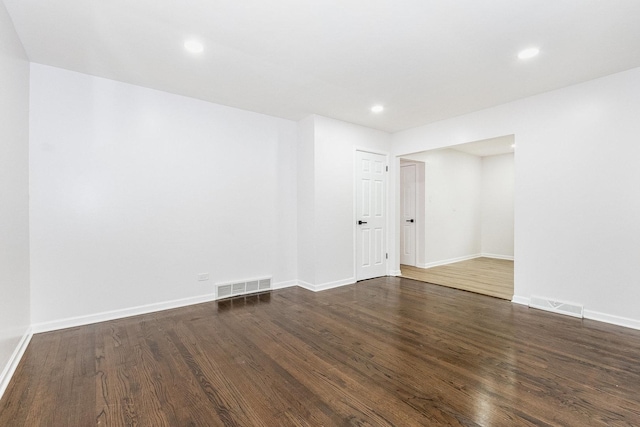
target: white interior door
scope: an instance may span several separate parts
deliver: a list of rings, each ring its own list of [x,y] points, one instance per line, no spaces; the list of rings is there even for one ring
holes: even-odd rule
[[[386,156],[367,152],[356,151],[356,221],[357,225],[356,240],[356,280],[363,280],[386,275],[386,180],[387,176],[386,165]]]
[[[400,238],[401,248],[400,263],[404,265],[416,266],[416,166],[415,164],[401,166],[401,231]]]

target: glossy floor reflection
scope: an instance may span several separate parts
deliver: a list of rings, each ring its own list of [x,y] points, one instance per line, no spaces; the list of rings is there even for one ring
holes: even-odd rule
[[[376,426],[465,425],[500,426],[531,425],[595,426],[640,425],[640,331],[538,311],[490,297],[399,278],[380,278],[319,293],[293,288],[36,335],[0,404],[0,425],[5,426],[148,426],[289,426],[371,425]]]

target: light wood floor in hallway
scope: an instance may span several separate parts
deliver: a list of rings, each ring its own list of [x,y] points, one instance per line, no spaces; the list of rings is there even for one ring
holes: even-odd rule
[[[401,273],[403,277],[481,294],[509,300],[513,298],[513,261],[481,257],[474,259],[426,269],[401,264]]]

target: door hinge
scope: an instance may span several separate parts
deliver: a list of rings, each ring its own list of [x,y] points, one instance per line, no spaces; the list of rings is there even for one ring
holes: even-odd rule
[[[388,259],[388,253],[385,254],[385,259]]]
[[[386,172],[388,172],[388,166],[386,166]]]

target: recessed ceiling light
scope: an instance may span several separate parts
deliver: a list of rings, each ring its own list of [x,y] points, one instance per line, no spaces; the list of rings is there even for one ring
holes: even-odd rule
[[[202,43],[196,40],[191,40],[185,41],[184,45],[185,49],[190,52],[195,54],[200,53],[204,50],[204,47]]]
[[[385,108],[381,105],[376,105],[371,108],[371,111],[375,113],[379,113],[383,111],[384,109]]]
[[[529,59],[534,57],[538,55],[539,53],[539,49],[535,47],[530,47],[532,48],[525,49],[519,52],[518,54],[518,58],[523,59]]]

